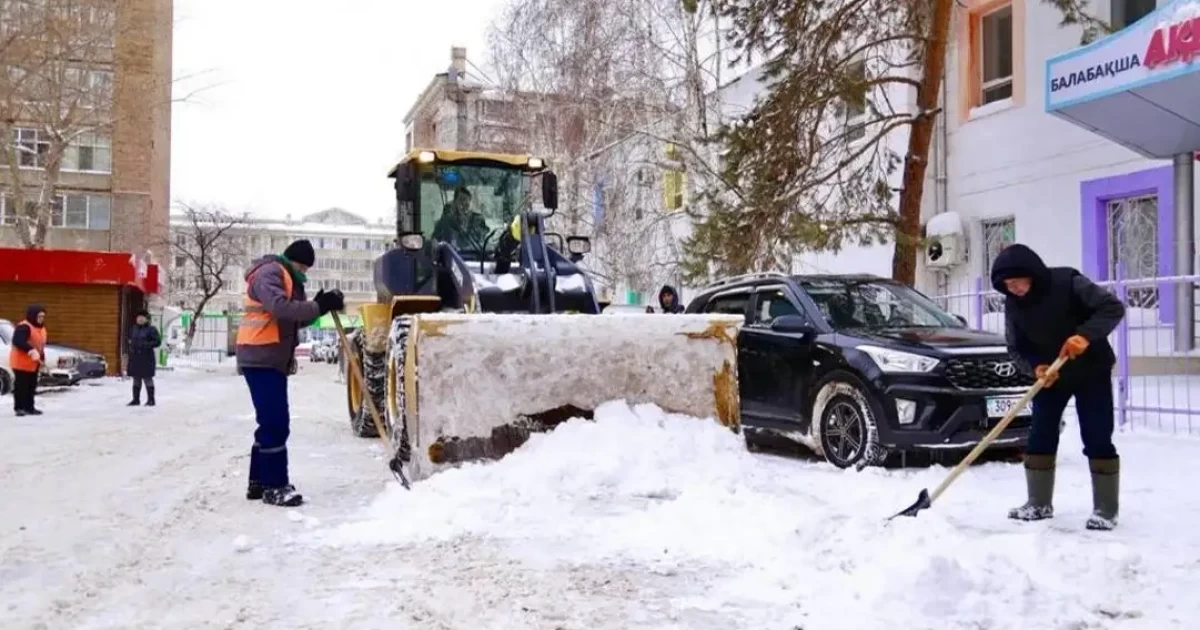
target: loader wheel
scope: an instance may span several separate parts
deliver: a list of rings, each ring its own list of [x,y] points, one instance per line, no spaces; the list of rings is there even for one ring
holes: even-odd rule
[[[355,335],[352,344],[354,354],[366,375],[366,389],[362,388],[355,376],[347,375],[347,388],[351,426],[354,436],[366,438],[378,438],[379,434],[364,396],[370,395],[377,411],[381,414],[381,421],[386,408],[386,353],[372,353],[364,349],[360,335]],[[349,360],[346,368],[350,369]]]

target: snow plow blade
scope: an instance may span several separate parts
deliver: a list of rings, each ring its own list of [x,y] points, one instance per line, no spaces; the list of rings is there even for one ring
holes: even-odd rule
[[[403,427],[406,444],[396,454],[405,462],[414,481],[465,462],[499,459],[524,443],[531,433],[548,430],[572,417],[590,418],[593,410],[606,401],[625,399],[629,404],[652,403],[669,412],[711,419],[736,431],[739,427],[736,339],[744,318],[730,315],[576,315],[423,314],[400,318],[401,339],[393,332],[393,364],[404,386],[394,388],[389,412],[393,436]]]

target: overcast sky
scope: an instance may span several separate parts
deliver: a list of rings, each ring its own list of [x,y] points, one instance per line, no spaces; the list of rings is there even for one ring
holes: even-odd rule
[[[175,0],[174,58],[177,96],[203,86],[214,86],[173,109],[171,201],[213,203],[266,216],[302,215],[336,205],[374,220],[392,213],[392,190],[385,174],[403,151],[403,115],[435,73],[446,70],[452,45],[467,46],[469,60],[483,66],[487,24],[503,6],[503,0],[213,0]]]

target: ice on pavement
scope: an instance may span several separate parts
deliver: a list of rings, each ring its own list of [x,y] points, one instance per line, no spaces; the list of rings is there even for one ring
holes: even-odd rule
[[[709,421],[669,415],[652,406],[631,407],[616,401],[597,410],[595,422],[572,420],[550,433],[535,436],[522,448],[500,462],[448,471],[416,485],[411,492],[396,488],[384,492],[356,521],[324,533],[323,541],[339,545],[418,545],[432,541],[481,538],[506,541],[515,552],[566,564],[634,563],[654,572],[701,568],[715,578],[683,605],[706,608],[738,607],[774,609],[776,620],[812,628],[1012,628],[1109,627],[1172,627],[1173,620],[1198,619],[1194,597],[1200,554],[1194,521],[1177,515],[1198,513],[1195,494],[1153,484],[1165,463],[1145,454],[1146,446],[1181,446],[1163,438],[1147,438],[1128,453],[1123,523],[1116,532],[1092,533],[1082,527],[1091,505],[1086,466],[1069,434],[1064,439],[1056,518],[1048,523],[1024,524],[1005,521],[1005,508],[1024,497],[1020,466],[993,464],[975,467],[946,493],[941,503],[918,518],[884,519],[914,500],[918,489],[935,486],[947,469],[939,467],[913,473],[841,472],[826,465],[749,454],[738,436]]]

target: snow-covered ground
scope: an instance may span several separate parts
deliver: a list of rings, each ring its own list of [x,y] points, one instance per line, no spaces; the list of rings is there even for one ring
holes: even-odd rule
[[[113,380],[43,397],[41,418],[15,418],[0,410],[0,628],[152,628],[735,629],[1140,629],[1191,628],[1200,617],[1200,496],[1193,490],[1200,475],[1200,441],[1139,431],[1118,436],[1124,462],[1122,523],[1114,532],[1092,533],[1082,528],[1091,503],[1086,470],[1073,424],[1064,435],[1055,521],[1020,525],[1004,519],[1005,509],[1023,497],[1022,473],[1017,465],[989,464],[971,469],[934,507],[914,519],[883,520],[941,480],[947,469],[842,472],[819,462],[748,453],[735,436],[710,423],[612,404],[599,411],[596,423],[572,422],[539,437],[502,462],[442,473],[405,492],[388,477],[376,442],[350,437],[332,366],[304,363],[292,386],[293,427],[291,449],[293,478],[311,503],[297,510],[273,508],[242,498],[252,422],[248,397],[230,365],[161,373],[158,409],[125,409],[128,383]]]

